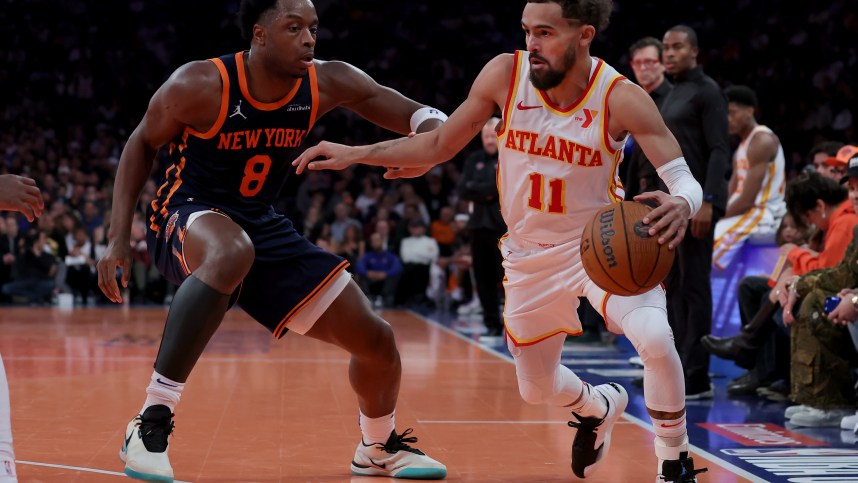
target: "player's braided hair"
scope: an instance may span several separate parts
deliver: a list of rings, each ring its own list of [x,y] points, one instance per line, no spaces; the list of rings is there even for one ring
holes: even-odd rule
[[[249,42],[252,38],[253,26],[257,23],[264,13],[272,9],[276,8],[277,0],[242,0],[240,6],[238,14],[238,22],[243,38]]]
[[[578,20],[585,24],[591,25],[596,29],[597,33],[601,32],[608,26],[610,15],[613,9],[613,0],[528,0],[528,3],[555,3],[560,4],[564,18],[572,20]]]

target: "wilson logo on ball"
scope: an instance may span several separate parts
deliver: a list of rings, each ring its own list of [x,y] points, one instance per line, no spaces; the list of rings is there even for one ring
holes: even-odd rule
[[[615,267],[617,263],[612,244],[612,238],[616,235],[616,231],[613,228],[614,214],[614,210],[609,210],[601,213],[599,218],[600,224],[600,235],[602,250],[605,257],[605,261],[609,268]]]
[[[653,208],[631,200],[605,206],[594,212],[591,220],[584,228],[580,245],[581,262],[589,278],[600,288],[611,294],[626,296],[642,294],[650,290],[662,281],[672,266],[675,254],[666,244],[659,244],[657,236],[651,236],[648,232],[652,226],[643,223],[643,219]]]

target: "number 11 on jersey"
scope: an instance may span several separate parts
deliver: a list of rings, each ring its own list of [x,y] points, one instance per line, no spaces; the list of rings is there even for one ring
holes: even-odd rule
[[[534,172],[529,175],[531,187],[531,193],[528,202],[528,206],[533,209],[553,214],[566,214],[566,208],[564,203],[565,185],[565,180],[561,179],[548,179],[548,190],[547,210],[544,195],[545,178],[542,174]]]

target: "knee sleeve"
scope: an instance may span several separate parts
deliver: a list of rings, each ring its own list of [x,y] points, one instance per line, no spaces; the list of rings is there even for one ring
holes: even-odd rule
[[[647,408],[658,411],[673,412],[681,410],[685,405],[684,375],[681,361],[675,347],[672,332],[669,326],[665,309],[645,306],[633,310],[622,320],[624,332],[639,353],[644,364],[644,392]]]
[[[559,365],[553,374],[541,377],[530,377],[519,375],[518,380],[520,395],[525,402],[536,405],[543,404],[554,406],[566,406],[573,403],[581,394],[584,385],[579,378],[568,368]]]
[[[623,331],[632,343],[644,362],[648,359],[659,359],[676,352],[672,331],[668,323],[667,315],[664,309],[653,307],[643,306],[635,309],[628,313],[622,320]]]

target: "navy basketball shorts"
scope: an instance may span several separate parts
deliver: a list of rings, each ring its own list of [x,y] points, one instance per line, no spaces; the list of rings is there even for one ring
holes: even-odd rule
[[[235,303],[257,321],[270,330],[275,337],[280,338],[289,330],[305,334],[352,279],[345,269],[348,265],[347,261],[314,245],[296,231],[288,219],[280,216],[267,217],[255,222],[233,218],[220,210],[204,204],[190,203],[168,206],[168,214],[160,225],[150,225],[147,232],[147,246],[151,258],[162,275],[173,284],[180,285],[190,273],[184,258],[183,243],[188,229],[200,216],[224,216],[239,224],[249,236],[255,248],[255,260],[248,274],[233,295],[231,303]]]

